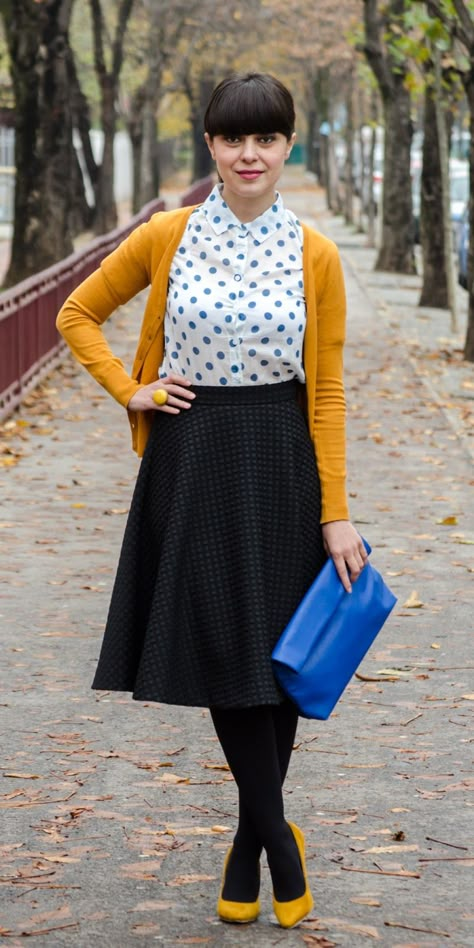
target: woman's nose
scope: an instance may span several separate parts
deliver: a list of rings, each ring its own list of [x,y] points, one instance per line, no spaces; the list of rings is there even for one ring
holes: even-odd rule
[[[256,144],[253,138],[248,136],[243,139],[242,158],[247,161],[253,160],[257,157],[257,153]]]

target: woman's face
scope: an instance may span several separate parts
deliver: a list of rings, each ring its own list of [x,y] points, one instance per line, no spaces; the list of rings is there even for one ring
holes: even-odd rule
[[[233,210],[235,203],[239,206],[255,206],[257,213],[261,213],[274,202],[275,186],[282,172],[285,161],[289,156],[294,141],[295,135],[288,141],[283,133],[242,135],[235,137],[229,137],[218,135],[212,138],[206,133],[205,138],[223,182],[223,197]]]

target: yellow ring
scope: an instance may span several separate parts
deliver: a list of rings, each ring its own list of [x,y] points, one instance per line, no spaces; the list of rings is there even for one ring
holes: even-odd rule
[[[164,389],[158,389],[153,392],[152,398],[155,403],[160,406],[166,404],[168,400],[168,392]]]

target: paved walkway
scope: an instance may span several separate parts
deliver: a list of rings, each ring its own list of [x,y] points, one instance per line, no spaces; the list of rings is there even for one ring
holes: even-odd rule
[[[309,870],[317,908],[303,927],[286,933],[273,924],[268,873],[264,870],[263,913],[259,923],[246,929],[223,926],[213,916],[222,863],[235,823],[235,792],[205,711],[133,703],[127,695],[92,693],[90,688],[137,463],[129,448],[127,422],[122,410],[68,361],[6,426],[1,475],[0,532],[3,552],[1,605],[3,692],[0,702],[2,754],[0,872],[0,948],[24,945],[122,948],[198,944],[213,946],[364,946],[375,942],[395,948],[474,945],[472,890],[472,714],[474,687],[472,647],[474,518],[472,456],[467,413],[473,373],[452,352],[445,314],[415,310],[416,282],[372,273],[373,254],[355,234],[325,212],[322,195],[309,180],[291,172],[284,187],[287,203],[339,241],[345,264],[349,304],[347,357],[350,487],[353,519],[374,547],[373,559],[399,596],[399,605],[328,723],[302,721],[286,787],[287,813],[307,830]],[[144,302],[138,298],[118,313],[107,329],[115,349],[130,363]]]

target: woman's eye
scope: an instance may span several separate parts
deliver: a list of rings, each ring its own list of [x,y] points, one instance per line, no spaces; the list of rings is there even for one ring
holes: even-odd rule
[[[260,141],[264,144],[270,144],[274,142],[275,140],[275,136],[271,135],[266,135],[268,136],[261,136]]]

